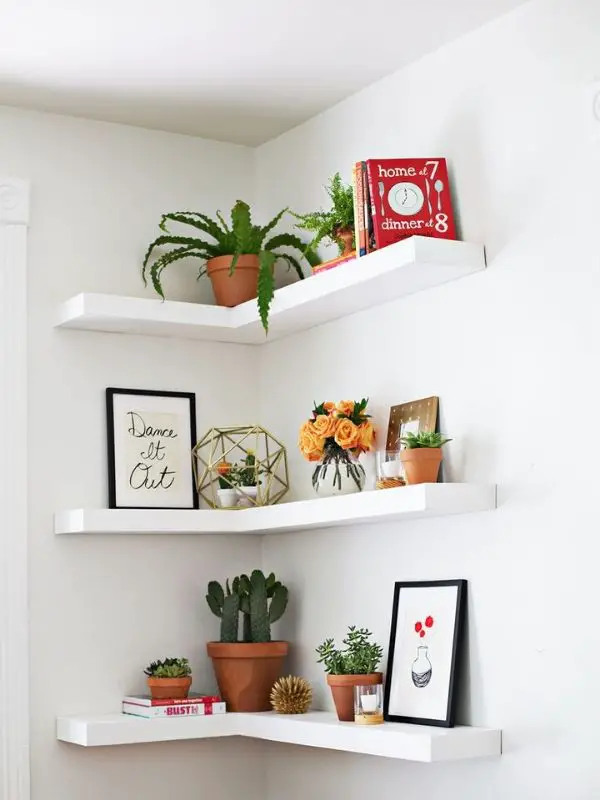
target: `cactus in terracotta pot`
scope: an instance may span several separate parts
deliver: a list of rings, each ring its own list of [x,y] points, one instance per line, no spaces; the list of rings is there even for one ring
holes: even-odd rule
[[[269,697],[272,686],[280,676],[284,658],[288,650],[288,642],[271,641],[271,624],[281,618],[287,606],[288,590],[272,573],[267,576],[260,570],[254,570],[250,576],[243,574],[225,582],[225,590],[216,580],[209,583],[206,599],[211,611],[221,619],[221,641],[207,643],[208,654],[212,659],[219,690],[226,702],[229,711],[265,711],[270,709]],[[238,641],[240,611],[243,617],[243,641]]]

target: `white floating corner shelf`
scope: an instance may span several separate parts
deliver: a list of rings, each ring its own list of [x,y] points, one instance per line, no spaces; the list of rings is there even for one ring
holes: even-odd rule
[[[55,327],[249,344],[263,344],[319,325],[477,272],[485,268],[485,253],[482,245],[465,242],[415,236],[374,252],[362,258],[283,288],[277,291],[271,308],[269,336],[265,337],[254,300],[233,308],[82,292],[60,306]]]
[[[377,491],[370,491],[344,496],[306,500],[241,510],[89,509],[73,509],[56,513],[54,522],[55,534],[250,534],[262,535],[376,522],[395,522],[491,510],[496,507],[496,489],[494,485],[460,483],[439,483],[416,485]]]
[[[325,712],[314,711],[303,715],[278,715],[270,712],[254,714],[234,713],[202,717],[144,719],[120,714],[93,716],[59,717],[57,721],[57,738],[62,741],[86,747],[239,736],[298,745],[421,762],[434,762],[501,755],[501,730],[463,726],[446,728],[390,723],[377,726],[362,726],[351,723],[339,723],[335,715]]]

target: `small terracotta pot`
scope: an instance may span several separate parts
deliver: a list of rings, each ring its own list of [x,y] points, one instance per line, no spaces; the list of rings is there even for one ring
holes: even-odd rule
[[[344,249],[340,256],[350,256],[354,250],[353,246],[354,232],[351,227],[345,227],[336,229],[336,238],[341,240]]]
[[[257,297],[257,289],[259,265],[259,255],[240,255],[237,262],[233,275],[228,275],[233,257],[228,255],[212,258],[207,261],[207,273],[211,281],[216,301],[219,306],[233,307]]]
[[[400,457],[404,467],[408,484],[412,484],[433,483],[437,482],[442,456],[441,448],[420,448],[408,449],[400,450]]]
[[[227,705],[227,711],[236,712],[258,712],[271,710],[270,693],[273,686],[282,673],[283,663],[288,651],[288,643],[283,641],[274,641],[261,643],[233,643],[211,642],[207,643],[207,652],[213,663],[213,667],[220,693]]]
[[[354,722],[354,686],[377,685],[383,683],[383,676],[381,672],[375,672],[377,673],[352,675],[339,675],[327,674],[327,682],[331,689],[332,694],[339,721]]]
[[[147,682],[152,698],[158,699],[187,698],[192,682],[192,676],[178,678],[160,678],[148,677]]]

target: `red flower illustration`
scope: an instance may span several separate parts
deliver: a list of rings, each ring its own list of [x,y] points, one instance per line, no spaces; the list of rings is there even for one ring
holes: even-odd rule
[[[424,631],[426,630],[421,630],[419,634],[422,639],[424,637],[426,632]]]
[[[423,627],[421,622],[419,621],[418,620],[415,624],[415,630],[417,633],[421,632],[422,628]]]
[[[434,620],[432,616],[427,616],[426,621],[425,619],[425,624],[427,628],[431,628],[433,626],[434,622]]]

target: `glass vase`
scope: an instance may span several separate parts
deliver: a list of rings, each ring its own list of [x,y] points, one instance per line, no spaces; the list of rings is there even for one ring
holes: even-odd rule
[[[328,496],[341,495],[359,492],[364,488],[365,480],[365,471],[359,460],[348,451],[337,447],[325,451],[324,456],[314,469],[312,480],[312,484],[315,491],[319,496]]]

